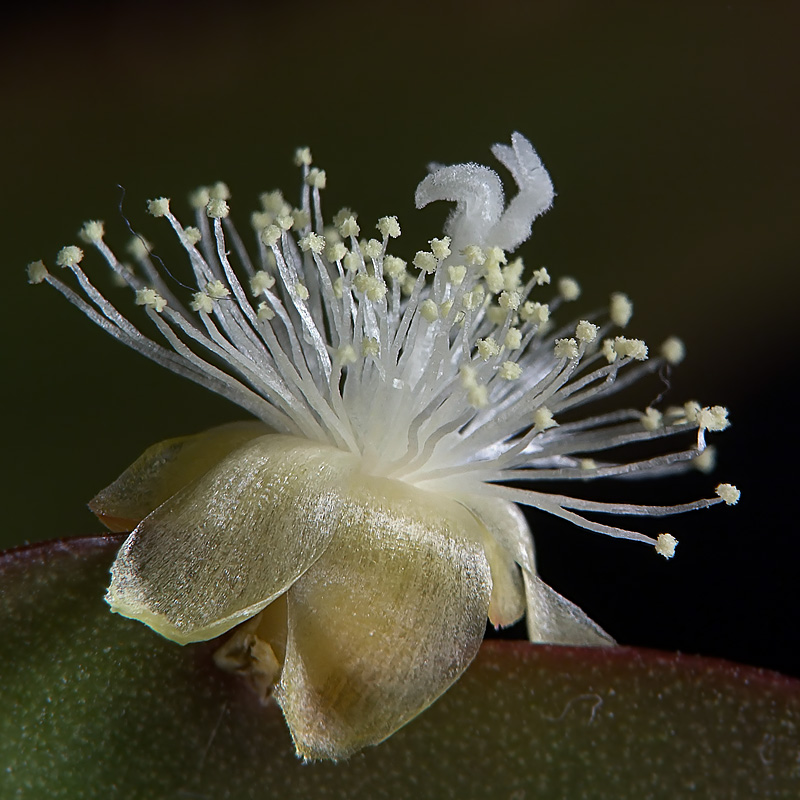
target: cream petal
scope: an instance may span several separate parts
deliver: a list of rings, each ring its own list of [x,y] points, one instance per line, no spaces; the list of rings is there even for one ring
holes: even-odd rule
[[[488,613],[490,622],[497,627],[507,627],[519,621],[526,612],[525,588],[519,563],[526,564],[530,569],[534,569],[531,534],[523,514],[516,505],[500,499],[480,497],[460,498],[458,500],[478,518],[485,530],[484,544],[492,575],[492,593]]]
[[[271,432],[263,423],[254,421],[232,423],[212,428],[198,434],[168,439],[151,446],[138,458],[111,484],[96,495],[89,504],[90,508],[107,527],[114,531],[129,531],[156,508],[182,488],[202,475],[233,451],[254,438]]]
[[[240,448],[146,517],[124,543],[112,568],[112,581],[106,598],[115,612],[141,621],[168,638],[181,643],[211,639],[258,612],[283,592],[318,559],[327,547],[341,517],[344,497],[342,489],[358,463],[355,457],[328,446],[295,437],[272,434],[257,438]]]
[[[289,632],[285,665],[275,695],[283,709],[299,755],[307,759],[345,757],[366,746],[379,743],[426,708],[458,678],[473,659],[482,641],[491,591],[491,577],[478,522],[459,503],[396,481],[364,476],[353,487],[343,519],[327,552],[288,592]]]
[[[516,505],[499,499],[480,497],[460,498],[483,523],[497,544],[494,550],[488,547],[493,578],[502,569],[496,566],[497,549],[522,567],[529,639],[536,643],[572,645],[607,646],[615,644],[614,640],[577,606],[552,589],[537,576],[532,535],[523,513]],[[513,609],[513,599],[508,588],[506,596],[494,596],[499,592],[497,581],[493,590],[492,603],[500,609]]]

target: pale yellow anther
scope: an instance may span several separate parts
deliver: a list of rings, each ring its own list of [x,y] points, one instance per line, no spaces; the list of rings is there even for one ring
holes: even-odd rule
[[[702,408],[701,404],[699,402],[692,400],[685,403],[683,407],[684,412],[687,422],[695,425],[698,421],[698,416]]]
[[[416,268],[429,274],[435,272],[438,263],[436,258],[432,252],[424,251],[418,251],[415,256],[412,262]]]
[[[42,260],[39,260],[28,264],[26,270],[27,270],[28,282],[31,284],[39,284],[46,280],[49,273]]]
[[[167,304],[166,300],[162,297],[152,288],[145,288],[136,291],[135,298],[136,305],[145,306],[151,308],[157,313],[161,313]]]
[[[309,292],[306,286],[301,282],[297,282],[294,286],[294,291],[298,299],[302,301],[307,300],[309,296]]]
[[[449,315],[451,309],[453,304],[453,300],[447,300],[439,305],[439,313],[440,317],[445,318]]]
[[[228,204],[224,199],[212,197],[209,201],[206,207],[206,213],[209,218],[216,219],[226,218],[229,214],[230,210]]]
[[[251,227],[259,234],[264,228],[273,223],[275,217],[272,213],[264,211],[253,211],[250,216]]]
[[[716,451],[714,447],[708,446],[696,457],[692,461],[692,466],[701,472],[707,474],[713,471],[716,465]]]
[[[578,282],[572,278],[567,277],[559,280],[558,285],[558,290],[563,300],[569,302],[577,300],[581,291]]]
[[[486,260],[486,256],[483,250],[477,245],[469,245],[462,250],[461,252],[467,264],[471,266],[480,266],[484,264]]]
[[[152,245],[143,237],[138,235],[131,238],[126,245],[127,252],[137,261],[141,261],[147,258],[152,250]]]
[[[619,336],[614,338],[614,348],[617,354],[622,357],[628,357],[634,360],[645,361],[648,356],[648,348],[644,341],[637,339],[630,339]]]
[[[498,298],[498,302],[501,307],[506,310],[515,311],[520,307],[521,297],[519,293],[515,291],[503,291]]]
[[[447,258],[451,254],[450,245],[451,241],[450,237],[446,236],[440,239],[435,238],[430,240],[431,249],[436,259],[441,261]]]
[[[459,370],[459,376],[461,384],[465,389],[469,389],[477,385],[477,373],[474,368],[468,365],[462,365]]]
[[[209,295],[202,291],[194,294],[189,306],[193,311],[198,312],[211,313],[213,310],[213,301]]]
[[[416,281],[412,275],[406,275],[401,281],[401,291],[402,295],[407,297],[412,295],[414,289],[416,284]]]
[[[375,260],[379,259],[383,252],[383,242],[373,238],[367,241],[362,248],[362,252],[364,256]]]
[[[260,195],[260,200],[264,211],[272,214],[273,216],[284,212],[285,201],[282,193],[279,189],[274,191],[267,192]]]
[[[563,338],[555,340],[554,353],[555,357],[561,359],[559,358],[573,359],[578,357],[579,351],[578,345],[575,339],[571,338]]]
[[[370,276],[368,280],[368,285],[365,294],[368,300],[375,302],[381,301],[385,296],[387,292],[387,285],[379,278]]]
[[[271,247],[276,246],[281,238],[282,232],[280,227],[276,225],[271,225],[262,230],[261,235],[261,240],[266,246]]]
[[[344,281],[342,277],[337,277],[333,283],[333,288],[334,296],[338,299],[342,299],[344,291]]]
[[[353,345],[347,344],[339,347],[337,351],[337,358],[340,364],[343,365],[351,364],[356,362],[358,357]]]
[[[503,379],[509,381],[517,380],[522,374],[522,368],[515,362],[507,360],[508,361],[503,362],[498,369],[498,376]]]
[[[502,326],[505,322],[508,315],[507,311],[499,306],[491,305],[486,308],[486,317],[494,326]]]
[[[401,280],[406,276],[406,262],[401,258],[394,256],[385,256],[383,263],[383,270],[385,275],[396,281]]]
[[[728,410],[724,407],[718,405],[716,406],[702,408],[697,415],[697,423],[700,428],[715,432],[722,431],[729,427],[730,423],[728,419]]]
[[[554,419],[550,410],[546,406],[542,406],[535,411],[533,416],[534,428],[539,432],[558,426],[558,424]]]
[[[77,266],[81,261],[83,259],[84,253],[82,249],[74,245],[63,247],[57,254],[55,262],[58,267],[70,267]]]
[[[343,264],[346,270],[350,272],[355,272],[360,268],[362,263],[360,255],[356,252],[352,251],[345,254],[343,261]]]
[[[295,217],[290,213],[288,214],[284,214],[277,217],[276,220],[278,227],[284,231],[289,231],[294,227],[295,223]]]
[[[340,228],[343,222],[350,217],[357,219],[358,213],[347,207],[343,207],[332,217],[333,224],[336,228]]]
[[[535,324],[541,324],[546,323],[549,319],[549,305],[531,301],[525,302],[520,310],[520,316],[523,321]]]
[[[362,354],[365,356],[378,357],[380,350],[379,343],[377,339],[373,337],[365,337],[362,342]]]
[[[487,338],[483,339],[478,339],[476,344],[479,356],[483,361],[487,361],[499,354],[501,349],[497,341],[491,338]]]
[[[663,533],[658,535],[655,546],[655,549],[657,553],[667,559],[673,558],[678,542],[671,534]]]
[[[317,254],[321,254],[325,247],[325,241],[324,237],[313,232],[311,232],[300,239],[299,242],[300,249],[304,252],[311,252]]]
[[[98,220],[86,221],[80,231],[79,235],[84,242],[91,243],[97,243],[103,240],[104,232],[104,223]]]
[[[266,271],[261,270],[261,271],[256,272],[250,280],[250,286],[252,294],[256,296],[266,292],[275,285],[275,277]]]
[[[633,306],[628,296],[623,293],[613,293],[611,296],[609,310],[611,321],[616,325],[620,327],[625,327],[631,319],[633,311]]]
[[[207,282],[204,291],[213,299],[218,300],[230,296],[230,290],[219,280]]]
[[[271,321],[275,316],[275,312],[267,303],[262,301],[258,306],[257,311],[257,318],[261,321]]]
[[[210,199],[224,200],[226,201],[231,198],[231,193],[229,187],[223,181],[219,181],[208,188]]]
[[[583,470],[592,470],[597,469],[597,463],[594,459],[590,458],[582,458],[580,461],[580,468]]]
[[[485,297],[485,291],[481,285],[476,285],[471,291],[464,294],[462,298],[462,304],[465,310],[475,310],[481,306]]]
[[[521,347],[522,337],[521,331],[517,328],[512,327],[508,330],[504,339],[504,346],[510,350],[516,350]]]
[[[493,246],[485,250],[487,262],[497,265],[505,265],[507,262],[507,257],[505,252],[501,247]]]
[[[467,268],[463,265],[452,265],[447,268],[450,282],[457,287],[462,284],[466,276]]]
[[[431,299],[427,299],[421,303],[419,307],[421,316],[428,322],[431,323],[439,318],[439,310],[435,302]]]
[[[342,238],[337,228],[332,225],[327,225],[323,227],[323,234],[328,244],[333,244],[342,242]]]
[[[293,226],[295,230],[301,230],[307,228],[310,224],[310,214],[304,209],[296,208],[291,210],[291,216],[293,220]]]
[[[597,325],[585,320],[581,320],[576,327],[576,336],[578,340],[587,344],[595,341],[597,337],[599,329]]]
[[[486,284],[490,292],[497,294],[503,291],[505,283],[501,269],[499,265],[495,263],[492,263],[485,267],[485,278]]]
[[[208,187],[202,186],[190,193],[188,200],[193,209],[199,210],[206,208],[211,197],[210,192]]]
[[[306,178],[306,182],[310,187],[318,189],[324,189],[326,186],[326,175],[325,171],[316,168],[312,168]]]
[[[331,262],[341,261],[348,253],[347,247],[340,241],[332,243],[329,243],[325,251],[325,257]]]
[[[651,431],[657,430],[663,426],[663,416],[660,411],[652,407],[648,407],[645,412],[640,418],[642,424],[645,429]]]
[[[508,291],[517,291],[521,285],[521,279],[524,268],[524,263],[522,259],[518,257],[506,266],[502,268],[502,272],[504,280],[504,288]]]
[[[679,338],[672,336],[665,340],[662,344],[660,350],[661,354],[668,363],[672,365],[676,365],[682,362],[685,356],[685,347],[683,343]]]
[[[337,226],[341,235],[346,238],[351,237],[357,237],[360,232],[360,227],[357,222],[355,216],[351,215],[344,218]]]
[[[488,391],[486,385],[474,385],[468,389],[467,396],[469,404],[478,410],[488,406]]]
[[[193,226],[189,226],[184,229],[184,240],[189,246],[193,246],[200,242],[202,238],[201,230]]]
[[[148,213],[157,218],[162,217],[169,213],[169,199],[165,197],[153,199],[147,201],[147,209]]]
[[[613,363],[618,359],[618,354],[616,350],[612,339],[604,339],[602,347],[602,352],[609,364]]]
[[[299,167],[302,166],[310,166],[312,163],[312,157],[310,148],[306,147],[302,147],[295,150],[294,161],[295,165]]]
[[[401,234],[401,229],[398,220],[396,216],[386,216],[379,219],[376,227],[384,238],[398,238]]]
[[[551,280],[549,273],[545,267],[542,267],[533,271],[533,279],[536,284],[540,286],[546,284],[550,284]]]
[[[727,505],[733,505],[737,504],[740,498],[740,490],[732,484],[726,483],[721,483],[716,487],[715,492]]]

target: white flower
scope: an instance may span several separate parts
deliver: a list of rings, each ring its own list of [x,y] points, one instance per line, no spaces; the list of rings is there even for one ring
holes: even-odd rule
[[[263,208],[252,216],[257,246],[247,250],[229,217],[229,190],[222,184],[194,192],[195,227],[183,227],[164,197],[149,203],[150,212],[169,223],[189,258],[194,287],[179,283],[176,265],[167,272],[151,244],[134,247],[139,269],[124,266],[105,243],[102,222],[87,223],[82,234],[134,294],[168,347],[145,336],[96,289],[80,266],[85,254],[75,246],[62,249],[55,262],[74,273],[79,293],[35,263],[29,267],[30,282],[51,284],[107,332],[155,361],[232,400],[257,419],[154,445],[91,504],[112,530],[133,530],[115,559],[107,599],[113,609],[180,643],[211,639],[239,626],[217,653],[217,664],[242,673],[281,704],[300,756],[339,758],[387,737],[441,695],[467,667],[481,643],[487,616],[498,627],[526,618],[531,641],[603,646],[613,643],[607,633],[537,577],[531,534],[517,503],[544,511],[592,531],[649,543],[670,558],[677,542],[669,533],[655,537],[598,522],[588,514],[661,516],[738,500],[738,491],[725,483],[714,498],[665,507],[591,501],[524,487],[539,482],[663,474],[690,468],[705,450],[705,431],[727,427],[727,410],[690,403],[677,409],[618,410],[580,416],[577,410],[678,359],[678,341],[652,359],[644,342],[614,334],[633,314],[628,297],[614,293],[607,314],[555,325],[557,306],[580,295],[576,281],[562,278],[555,293],[543,267],[525,281],[522,261],[508,256],[530,236],[532,221],[552,205],[553,184],[528,140],[514,133],[511,145],[495,145],[492,153],[511,172],[519,191],[506,206],[498,174],[474,163],[435,168],[416,188],[418,208],[438,199],[456,203],[440,237],[429,240],[430,249],[389,254],[401,232],[396,217],[384,217],[376,223],[381,239],[357,239],[366,223],[346,208],[326,227],[319,200],[326,174],[312,168],[309,150],[297,152],[303,179],[300,207],[293,209],[277,191],[263,196]],[[688,433],[681,449],[631,461],[620,459],[625,446]]]

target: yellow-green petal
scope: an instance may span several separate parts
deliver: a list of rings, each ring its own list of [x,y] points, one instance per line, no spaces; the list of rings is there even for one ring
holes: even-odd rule
[[[257,438],[237,450],[151,513],[128,537],[114,562],[107,601],[115,612],[141,621],[179,644],[210,639],[259,612],[283,592],[316,561],[328,545],[342,515],[343,489],[359,461],[338,449],[294,437],[272,434]]]
[[[299,755],[308,759],[345,757],[362,748],[380,742],[425,709],[459,677],[473,659],[483,638],[491,589],[491,574],[484,550],[481,526],[459,503],[393,480],[361,476],[351,489],[346,512],[327,552],[290,588],[287,651],[282,677],[276,691]]]
[[[198,434],[167,439],[151,446],[124,471],[115,481],[96,495],[89,504],[90,508],[107,527],[116,532],[129,531],[156,508],[182,488],[202,475],[233,451],[254,438],[268,433],[269,429],[261,422],[249,421],[232,423],[212,428]]]

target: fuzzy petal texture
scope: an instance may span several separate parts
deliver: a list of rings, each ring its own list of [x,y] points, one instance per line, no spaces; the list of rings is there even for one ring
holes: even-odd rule
[[[106,599],[116,613],[140,620],[168,638],[181,643],[211,639],[257,613],[282,593],[322,555],[336,530],[343,510],[343,486],[349,485],[357,460],[341,451],[291,436],[267,435],[255,439],[233,453],[149,515],[126,540],[112,568],[112,580]]]
[[[254,438],[271,432],[263,423],[254,421],[232,423],[215,427],[198,434],[167,439],[151,446],[112,483],[95,496],[89,504],[90,508],[109,529],[115,532],[130,531],[151,512],[185,486],[201,476],[233,451]]]
[[[368,745],[379,743],[426,708],[462,674],[477,652],[484,634],[492,583],[480,523],[458,503],[396,481],[363,475],[353,490],[339,529],[326,554],[289,590],[289,636],[283,675],[275,692],[293,736],[298,754],[306,759],[343,758]]]

